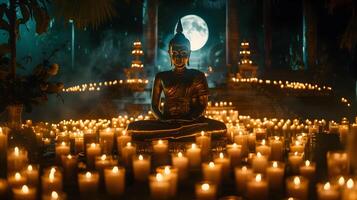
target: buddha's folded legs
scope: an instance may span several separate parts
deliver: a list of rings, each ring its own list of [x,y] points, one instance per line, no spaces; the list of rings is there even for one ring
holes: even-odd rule
[[[226,128],[225,123],[203,117],[199,119],[194,121],[186,121],[182,120],[170,121],[148,120],[136,121],[129,124],[128,129],[131,133],[134,140],[149,140],[160,139],[185,140],[190,138],[194,138],[196,133],[203,131],[211,133],[213,138],[218,138],[226,135]]]

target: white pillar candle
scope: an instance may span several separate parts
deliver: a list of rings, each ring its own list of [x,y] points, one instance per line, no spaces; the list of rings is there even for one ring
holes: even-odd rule
[[[75,153],[78,153],[76,154],[83,152],[84,152],[84,138],[82,137],[76,137],[75,140]]]
[[[266,156],[264,156],[259,152],[253,157],[252,162],[252,167],[254,172],[257,173],[265,173],[266,169],[268,165],[268,160]]]
[[[66,200],[67,198],[66,194],[62,192],[54,191],[53,191],[49,194],[43,194],[42,196],[42,200]]]
[[[103,153],[111,154],[113,149],[114,139],[114,132],[111,128],[107,128],[105,129],[100,131],[99,134],[99,142],[101,146]]]
[[[270,190],[277,191],[281,189],[282,189],[282,185],[284,184],[284,177],[285,167],[283,163],[276,161],[272,161],[274,162],[270,162],[270,164],[266,171],[267,178]]]
[[[151,164],[150,161],[150,156],[139,154],[141,155],[137,156],[133,159],[133,167],[134,179],[137,181],[144,182],[148,181],[148,177],[150,173]]]
[[[8,183],[9,187],[14,188],[19,187],[25,184],[26,184],[27,180],[25,176],[18,172],[15,173],[8,176]]]
[[[153,157],[156,162],[156,164],[161,165],[166,164],[167,162],[169,149],[168,146],[168,141],[166,140],[160,140],[162,139],[158,140],[152,141],[153,151]]]
[[[125,166],[130,166],[132,163],[132,159],[134,155],[135,157],[136,153],[136,146],[130,142],[129,142],[125,145],[126,146],[122,148],[122,159]]]
[[[106,190],[109,195],[114,196],[118,196],[123,194],[125,189],[125,168],[114,166],[113,168],[109,169],[104,169],[104,175]]]
[[[84,144],[86,148],[88,144],[95,143],[97,142],[97,135],[95,130],[91,129],[85,129],[83,133],[84,143]]]
[[[118,153],[121,154],[122,150],[122,149],[127,143],[132,141],[132,137],[129,135],[128,135],[126,131],[123,131],[122,134],[117,137],[117,145]]]
[[[101,149],[100,145],[95,143],[90,143],[92,144],[88,144],[86,149],[87,157],[87,164],[89,168],[93,168],[95,164],[95,159],[96,157],[101,155]]]
[[[327,154],[327,161],[328,173],[329,177],[332,177],[342,175],[348,175],[349,173],[349,162],[348,155],[346,152],[340,151],[329,151]]]
[[[233,144],[229,144],[226,146],[227,152],[227,153],[230,159],[231,165],[233,168],[240,165],[241,163],[242,156],[241,153],[242,152],[241,150],[242,146],[235,143]]]
[[[256,145],[256,152],[259,153],[257,152],[261,153],[261,154],[269,159],[271,152],[271,148],[267,143],[265,139],[262,140],[257,142]]]
[[[26,169],[24,170],[23,174],[25,174],[27,178],[27,184],[30,186],[37,187],[39,180],[39,174],[38,165],[28,165]]]
[[[347,125],[339,125],[339,130],[340,140],[343,145],[346,145],[347,143],[348,136],[349,134],[348,135],[349,131],[349,126]]]
[[[95,169],[98,170],[101,175],[103,174],[103,170],[106,168],[110,168],[117,164],[113,159],[112,156],[107,156],[106,154],[102,154],[104,155],[98,156],[96,157],[95,164]]]
[[[187,156],[189,161],[189,165],[191,169],[194,168],[199,168],[201,164],[201,149],[194,143],[190,145],[186,152],[186,156]]]
[[[13,193],[13,196],[14,200],[36,200],[36,188],[31,188],[26,185],[23,185],[19,188],[14,188],[12,189]]]
[[[272,161],[283,161],[283,148],[284,150],[283,144],[284,138],[282,137],[276,136],[268,138],[270,139],[271,153],[270,157]]]
[[[28,155],[26,150],[21,149],[17,147],[14,148],[9,150],[7,154],[7,168],[8,172],[11,172],[20,171],[26,167],[28,163]]]
[[[77,171],[77,167],[78,157],[74,155],[68,154],[70,155],[62,156],[62,165],[64,170],[64,174],[65,182],[69,182],[74,180],[73,179],[74,176],[76,180]]]
[[[289,153],[288,158],[289,164],[293,173],[298,173],[299,169],[299,167],[303,162],[303,154],[301,153],[295,152],[293,153]]]
[[[304,145],[301,141],[297,140],[294,141],[294,142],[290,144],[290,152],[293,152],[304,153],[304,149],[305,149]]]
[[[248,138],[248,147],[251,152],[254,152],[255,150],[256,141],[256,137],[255,133],[249,133]]]
[[[247,182],[247,192],[246,197],[247,195],[248,199],[260,200],[264,200],[268,199],[268,185],[267,181],[262,178],[262,174],[257,174],[254,178]]]
[[[169,199],[170,195],[170,180],[166,177],[159,173],[155,174],[157,175],[150,175],[149,177],[150,185],[149,183],[150,189],[150,193],[152,198],[161,200],[162,199]]]
[[[199,132],[201,133],[196,134],[196,144],[201,148],[201,152],[202,156],[203,159],[208,157],[211,147],[211,136],[210,134],[203,131]]]
[[[338,189],[339,188],[335,185],[332,185],[328,182],[324,184],[318,184],[317,187],[317,192],[318,200],[338,200],[340,199],[340,195]]]
[[[175,197],[177,189],[178,175],[177,171],[178,172],[177,168],[175,168],[171,166],[161,166],[156,169],[156,172],[161,174],[165,176],[169,179],[170,183],[170,195],[171,197]]]
[[[210,162],[208,163],[204,163],[202,164],[202,168],[203,180],[208,181],[214,183],[218,186],[219,186],[221,182],[222,172],[222,165],[220,164],[215,164],[214,162]]]
[[[196,194],[196,199],[199,200],[215,200],[216,198],[217,193],[217,189],[216,185],[208,182],[203,182],[196,184],[195,192]]]
[[[242,146],[242,154],[243,156],[247,156],[249,152],[248,143],[248,135],[242,132],[240,132],[234,136],[234,143],[238,143],[237,144]]]
[[[313,181],[315,176],[316,167],[315,163],[312,163],[308,160],[306,160],[303,165],[302,165],[299,167],[300,175],[310,180],[311,181]]]
[[[256,135],[256,139],[258,140],[262,140],[267,138],[267,130],[264,128],[254,128],[254,132]]]
[[[78,182],[80,194],[81,195],[86,197],[97,193],[99,184],[99,174],[95,172],[90,172],[88,171],[85,173],[78,174]]]
[[[60,163],[61,159],[62,154],[63,155],[67,155],[70,154],[70,147],[69,143],[64,142],[60,142],[62,143],[56,144],[55,150],[56,154],[56,158],[59,163]]]
[[[220,152],[218,156],[214,159],[214,162],[221,165],[222,167],[222,174],[224,179],[228,179],[230,176],[230,172],[231,172],[230,168],[231,164],[230,163],[230,159],[226,156],[225,156],[223,152]]]
[[[172,165],[176,168],[178,169],[178,174],[179,180],[183,180],[186,179],[188,171],[188,165],[189,161],[187,157],[181,152],[176,153],[178,154],[173,154],[172,157]]]
[[[52,168],[51,169],[48,173],[44,173],[41,178],[42,184],[42,193],[49,193],[53,191],[62,191],[63,188],[62,175],[58,170],[59,169]]]
[[[343,189],[342,193],[341,197],[342,195],[342,200],[353,200],[357,199],[357,190],[355,185],[353,179],[350,178],[346,183],[345,187]]]
[[[253,178],[253,170],[251,169],[249,169],[245,166],[241,167],[236,167],[235,170],[235,177],[236,185],[238,193],[238,194],[243,195],[246,191],[246,185],[248,181],[252,178]]]
[[[295,176],[287,179],[286,184],[287,190],[287,194],[290,198],[291,197],[303,200],[307,200],[308,198],[308,180],[300,176]]]

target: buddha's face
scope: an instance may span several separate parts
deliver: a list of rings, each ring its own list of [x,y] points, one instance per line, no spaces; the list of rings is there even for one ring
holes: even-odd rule
[[[175,68],[179,69],[184,68],[187,64],[188,63],[191,51],[190,50],[187,46],[174,44],[175,45],[170,46],[169,53],[171,60],[171,61],[175,67]]]

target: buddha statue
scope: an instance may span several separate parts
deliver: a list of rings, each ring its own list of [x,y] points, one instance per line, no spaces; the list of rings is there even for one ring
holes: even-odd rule
[[[188,68],[191,50],[190,41],[184,36],[180,19],[177,26],[176,33],[169,43],[169,47],[168,51],[171,61],[172,70],[160,72],[156,74],[152,90],[152,100],[151,104],[152,112],[157,120],[148,120],[136,121],[129,124],[127,130],[130,131],[134,140],[142,140],[165,139],[177,140],[195,138],[195,134],[204,131],[210,133],[213,138],[224,136],[226,132],[226,125],[222,122],[206,118],[203,116],[207,106],[209,90],[205,74],[198,70]],[[164,104],[163,109],[160,109],[162,92],[164,96]]]

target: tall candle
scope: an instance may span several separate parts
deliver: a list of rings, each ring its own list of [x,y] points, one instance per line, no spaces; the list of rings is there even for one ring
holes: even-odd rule
[[[26,167],[28,163],[27,151],[19,148],[17,147],[16,147],[7,152],[7,168],[8,172],[11,172],[20,171]]]
[[[340,151],[329,151],[327,154],[327,161],[328,173],[329,177],[332,177],[342,175],[348,175],[349,173],[349,162],[348,155],[346,152]]]
[[[105,130],[101,130],[99,133],[99,142],[101,146],[103,153],[108,153],[108,154],[112,153],[114,141],[114,131],[110,128],[106,128]]]
[[[210,162],[208,163],[204,163],[202,164],[202,168],[203,180],[208,181],[214,183],[218,186],[219,186],[221,182],[222,172],[222,165],[220,164],[215,164],[214,162]]]
[[[56,154],[56,158],[59,163],[61,161],[61,157],[62,155],[66,155],[70,154],[70,148],[69,144],[65,142],[60,142],[62,143],[56,144],[55,150]]]
[[[76,154],[83,152],[84,152],[84,138],[82,137],[76,137],[75,140],[75,153],[78,153]]]
[[[20,187],[21,186],[25,184],[26,184],[27,180],[25,176],[18,172],[17,172],[13,174],[8,176],[8,185],[12,188]]]
[[[196,144],[201,148],[201,152],[202,156],[203,159],[208,157],[211,147],[211,136],[210,134],[203,131],[199,132],[201,133],[196,134]]]
[[[245,166],[241,167],[242,168],[236,167],[235,170],[235,178],[238,194],[243,195],[246,191],[246,185],[249,180],[253,177],[253,170],[251,169],[249,169]]]
[[[256,173],[265,173],[266,169],[268,165],[268,160],[266,156],[263,156],[259,151],[256,155],[256,156],[253,157],[252,164],[253,171]]]
[[[283,141],[284,141],[283,137],[276,136],[268,138],[270,139],[271,153],[270,158],[271,156],[271,160],[278,161],[283,161]]]
[[[134,179],[137,181],[144,182],[148,180],[148,177],[150,173],[150,169],[151,165],[150,160],[150,156],[140,154],[140,155],[134,158],[133,163],[133,167]]]
[[[268,199],[268,185],[267,181],[263,179],[261,174],[257,174],[254,178],[247,182],[247,195],[248,199],[260,200],[264,200]]]
[[[116,196],[118,196],[124,193],[125,187],[125,168],[115,166],[111,169],[104,169],[104,175],[106,190],[107,191],[109,195]]]
[[[249,152],[248,143],[248,135],[242,132],[240,132],[234,136],[234,142],[237,143],[237,144],[243,146],[241,147],[242,151],[242,155],[244,156],[247,156]]]
[[[128,135],[126,131],[123,131],[122,134],[117,137],[117,146],[119,154],[121,154],[122,148],[129,142],[131,142],[132,138],[130,135]]]
[[[256,149],[257,154],[258,152],[262,154],[264,156],[268,158],[270,157],[271,152],[271,148],[267,143],[265,139],[261,140],[263,141],[257,142]]]
[[[269,186],[270,189],[274,191],[276,191],[282,189],[283,182],[284,178],[284,171],[285,171],[283,163],[276,161],[272,161],[274,162],[270,162],[270,164],[268,168],[267,169],[266,173]]]
[[[42,192],[45,193],[49,193],[53,191],[62,191],[63,187],[62,180],[62,175],[59,171],[54,168],[50,168],[52,169],[48,172],[50,173],[44,173],[41,178],[42,182]]]
[[[286,183],[287,187],[287,192],[288,196],[299,199],[303,200],[307,200],[308,198],[308,180],[300,176],[295,176],[287,179]]]
[[[158,166],[167,164],[168,160],[168,141],[166,140],[160,140],[162,139],[158,140],[152,141],[153,149],[153,157],[155,162]]]
[[[88,171],[85,173],[78,174],[78,180],[79,190],[81,195],[86,197],[90,197],[92,195],[97,193],[99,184],[99,174],[95,172],[90,172]]]
[[[68,154],[70,155],[62,156],[62,164],[64,171],[64,173],[65,183],[74,182],[74,181],[76,182],[77,167],[78,157],[74,155]]]
[[[43,194],[42,196],[42,200],[66,200],[67,198],[66,194],[62,192],[54,191],[50,192],[52,193],[47,194]]]
[[[96,158],[95,165],[96,171],[97,169],[102,176],[103,172],[103,171],[105,168],[109,168],[117,164],[113,159],[112,156],[107,156],[106,154],[102,154],[104,155],[98,156]]]
[[[155,174],[157,175],[150,175],[149,177],[150,185],[149,183],[151,196],[154,199],[169,199],[170,195],[170,181],[168,177],[166,177],[159,173]]]
[[[178,174],[179,180],[183,180],[186,179],[188,170],[188,165],[189,161],[187,157],[181,152],[176,153],[178,154],[173,154],[172,157],[172,165],[176,168],[178,169]]]
[[[342,200],[353,200],[357,199],[357,192],[356,187],[354,183],[353,179],[350,178],[347,182],[344,189],[343,190],[342,196]]]
[[[2,128],[0,126],[0,156],[1,154],[0,159],[4,153],[6,156],[7,145],[8,137],[7,139],[7,134],[5,133],[4,132]]]
[[[1,199],[5,199],[7,198],[8,186],[6,179],[0,179],[0,197]]]
[[[95,143],[90,143],[92,144],[88,144],[86,149],[87,155],[87,163],[88,167],[93,168],[95,165],[95,158],[101,154],[101,149],[100,145]]]
[[[227,156],[226,157],[222,151],[221,153],[220,151],[219,156],[217,156],[214,160],[214,162],[221,165],[222,167],[222,174],[224,179],[228,179],[230,175],[231,170],[230,169],[230,160]]]
[[[37,187],[39,180],[39,175],[38,166],[36,165],[28,165],[28,166],[25,171],[24,169],[24,174],[25,174],[27,178],[27,182],[29,186]]]
[[[250,151],[253,152],[255,151],[256,141],[256,137],[255,133],[249,133],[248,138],[248,146]]]
[[[291,144],[290,145],[290,152],[293,152],[304,153],[304,148],[305,148],[303,143],[301,141],[297,140],[294,140],[296,141]]]
[[[293,153],[289,153],[288,159],[291,169],[293,173],[298,173],[299,169],[299,167],[303,162],[303,154],[301,153],[295,152]]]
[[[235,143],[233,144],[228,144],[226,147],[228,156],[229,156],[231,163],[231,164],[233,168],[241,164],[242,155],[241,154],[241,150],[242,146]]]
[[[22,185],[22,187],[18,188],[14,188],[12,189],[13,193],[13,196],[14,200],[36,200],[36,190],[35,188],[31,188],[26,185]]]
[[[217,191],[216,185],[213,184],[208,182],[203,182],[196,184],[195,190],[196,195],[196,199],[199,200],[214,200],[216,199]]]
[[[299,169],[301,175],[306,178],[310,180],[311,181],[313,181],[315,176],[316,167],[315,163],[312,163],[308,160],[306,160],[303,166],[302,164]]]
[[[130,142],[129,142],[124,146],[126,147],[122,148],[122,159],[125,166],[131,166],[132,162],[132,159],[135,154],[136,156],[136,146]]]
[[[318,184],[317,187],[317,195],[319,200],[339,200],[340,198],[340,197],[339,193],[338,188],[336,185],[332,185],[328,182],[324,184]]]
[[[178,177],[177,168],[175,168],[171,166],[161,166],[156,169],[156,172],[161,174],[165,176],[169,179],[170,183],[170,196],[173,197],[176,195],[177,187]]]
[[[199,168],[199,167],[201,164],[201,149],[194,143],[190,145],[186,152],[186,156],[188,157],[189,163],[190,168]]]

